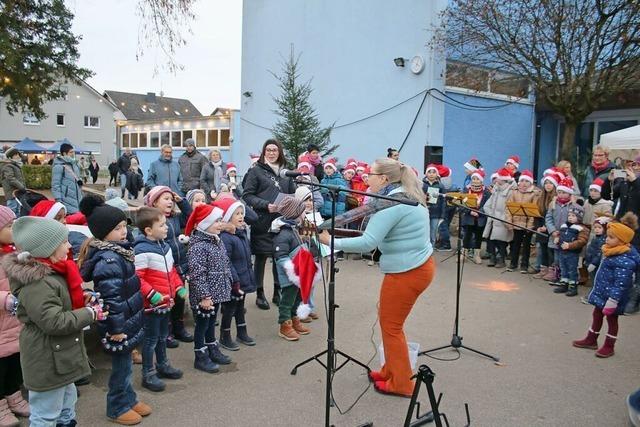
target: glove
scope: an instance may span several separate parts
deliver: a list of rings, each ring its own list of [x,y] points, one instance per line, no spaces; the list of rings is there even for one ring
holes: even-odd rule
[[[160,303],[163,299],[163,295],[162,294],[158,292],[154,292],[150,299],[149,300],[152,305],[156,305]]]
[[[614,314],[617,308],[618,304],[618,302],[610,298],[609,298],[606,303],[602,311],[602,313],[606,316],[608,316]]]
[[[597,267],[593,264],[589,264],[587,267],[587,271],[590,273],[596,270]]]
[[[179,298],[184,299],[186,299],[187,295],[187,290],[185,287],[181,287],[177,290],[176,294]]]
[[[231,291],[233,296],[235,296],[239,297],[244,295],[245,293],[245,292],[241,290],[239,281],[232,284],[232,286]]]

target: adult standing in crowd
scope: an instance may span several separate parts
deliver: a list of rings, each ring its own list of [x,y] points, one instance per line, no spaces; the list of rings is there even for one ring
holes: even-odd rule
[[[381,252],[380,269],[385,275],[380,291],[379,306],[379,315],[385,359],[385,363],[380,371],[370,371],[369,377],[379,393],[411,397],[414,386],[406,337],[403,330],[405,321],[418,298],[429,287],[435,272],[435,263],[432,257],[433,248],[430,241],[429,214],[419,180],[410,167],[391,159],[379,159],[372,165],[369,177],[370,192],[418,201],[418,206],[398,205],[374,198],[367,205],[375,212],[370,218],[362,236],[353,238],[336,239],[335,249],[347,252],[366,253],[378,248]],[[331,236],[325,231],[318,237],[322,243],[329,244]]]
[[[147,185],[152,188],[156,186],[167,186],[174,192],[181,196],[185,195],[182,191],[182,178],[179,164],[173,160],[172,153],[172,147],[165,143],[161,148],[161,153],[160,158],[152,163],[149,169]]]
[[[616,168],[615,164],[609,160],[609,149],[599,144],[593,148],[591,164],[587,167],[582,185],[582,196],[586,199],[589,195],[589,187],[596,178],[602,179],[606,184],[602,189],[602,198],[609,200],[611,199],[612,191],[612,186],[608,178],[611,171]]]
[[[186,150],[180,157],[178,161],[182,178],[182,190],[185,194],[190,190],[200,188],[200,178],[203,168],[207,163],[207,158],[196,149],[194,138],[188,138],[185,142]]]
[[[20,214],[20,208],[14,194],[18,190],[26,190],[25,181],[22,172],[22,156],[18,149],[11,147],[5,153],[6,160],[0,161],[0,177],[6,200],[6,204],[15,214],[17,218]]]
[[[112,186],[112,182],[114,187],[115,186],[116,186],[118,182],[117,183],[117,178],[119,170],[118,164],[116,160],[114,160],[109,164],[108,169],[110,175],[109,186]]]
[[[89,157],[89,164],[88,168],[92,179],[92,183],[95,184],[98,178],[98,175],[100,168],[95,158],[95,156],[91,155]]]
[[[300,163],[302,158],[306,158],[305,159],[310,165],[310,173],[317,178],[318,182],[322,180],[324,176],[324,171],[323,162],[322,158],[320,154],[320,148],[315,144],[309,144],[305,153],[299,157],[298,162]]]
[[[227,171],[227,164],[222,159],[220,151],[216,149],[212,149],[209,154],[209,160],[203,167],[199,178],[200,182],[200,188],[204,191],[207,202],[212,202],[211,191],[217,194],[220,192],[220,188]]]
[[[267,258],[273,258],[273,236],[269,231],[273,220],[279,216],[276,210],[276,199],[280,193],[294,194],[296,189],[295,183],[290,177],[281,177],[279,174],[286,164],[283,148],[280,142],[274,139],[269,139],[264,143],[260,157],[253,167],[246,174],[243,183],[244,188],[243,199],[258,215],[258,220],[251,228],[251,242],[252,252],[255,256],[254,268],[257,286],[257,294],[256,303],[259,308],[266,310],[270,308],[264,293],[264,275]],[[274,281],[274,296],[272,300],[275,304],[279,303],[279,288],[275,261],[273,261],[272,270]]]
[[[387,151],[387,158],[389,158],[395,160],[399,160],[399,151],[393,148],[388,148]]]
[[[73,214],[79,211],[79,205],[83,195],[81,188],[83,183],[77,162],[74,156],[75,152],[73,146],[67,143],[63,143],[60,148],[60,155],[56,156],[53,162],[51,188],[54,199],[64,205],[66,210],[67,215]]]
[[[576,196],[581,196],[582,192],[577,180],[574,176],[572,170],[572,163],[567,160],[562,160],[556,163],[556,167],[559,171],[572,180],[574,184],[574,192]],[[589,182],[589,187],[591,184]],[[587,193],[589,191],[587,188]]]
[[[129,169],[131,164],[131,160],[134,156],[131,151],[131,150],[128,146],[120,157],[117,162],[118,170],[120,177],[121,196],[124,200],[125,195],[126,181],[126,174]]]
[[[622,179],[616,179],[615,181],[612,173],[610,173],[608,187],[613,183],[613,198],[616,202],[615,211],[615,215],[619,220],[626,212],[631,212],[640,217],[640,181],[638,178],[640,175],[640,155],[625,169],[626,178]]]
[[[84,183],[87,183],[89,174],[88,166],[89,166],[88,162],[83,155],[80,158],[79,165],[81,177]]]

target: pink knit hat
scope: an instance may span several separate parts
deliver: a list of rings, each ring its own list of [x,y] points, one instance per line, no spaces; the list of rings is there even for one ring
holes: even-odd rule
[[[0,205],[0,229],[4,228],[5,227],[9,224],[16,219],[16,217],[14,213],[11,209],[6,206],[2,205]]]
[[[143,200],[144,204],[149,207],[153,207],[156,200],[163,194],[167,192],[173,193],[169,187],[165,186],[155,186],[146,195]]]

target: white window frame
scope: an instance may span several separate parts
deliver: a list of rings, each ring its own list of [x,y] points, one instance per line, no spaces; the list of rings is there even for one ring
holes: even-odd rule
[[[100,129],[101,125],[101,121],[100,116],[97,116],[85,115],[83,119],[83,124],[85,129]],[[97,118],[98,122],[97,126],[91,126],[91,119],[93,118]]]
[[[39,126],[41,123],[35,116],[33,113],[29,112],[25,112],[23,115],[23,124],[29,126]]]
[[[169,139],[169,143],[174,150],[176,149],[181,150],[185,148],[182,144],[179,146],[175,146],[171,145],[172,132],[180,132],[180,138],[183,139],[183,131],[191,131],[193,139],[198,130],[202,130],[205,131],[205,146],[197,147],[200,150],[206,151],[212,149],[227,151],[231,150],[231,139],[232,137],[230,128],[222,127],[200,128],[192,127],[194,128],[180,129],[176,128],[145,130],[122,130],[121,137],[119,144],[122,149],[127,148],[123,146],[124,135],[129,135],[129,143],[128,148],[144,151],[149,150],[154,150],[159,151],[162,144],[162,133],[167,132],[170,134]],[[131,134],[147,134],[147,147],[139,148],[139,135],[138,138],[138,147],[135,148],[131,147]],[[229,130],[230,134],[230,144],[227,146],[220,145],[220,139],[222,130]],[[208,146],[208,131],[216,131],[218,135],[218,145]],[[151,143],[151,132],[159,132],[159,147],[150,147]]]
[[[59,127],[66,127],[66,114],[62,113],[56,113],[56,126]],[[62,124],[58,124],[58,116],[62,116],[63,120],[63,122]]]

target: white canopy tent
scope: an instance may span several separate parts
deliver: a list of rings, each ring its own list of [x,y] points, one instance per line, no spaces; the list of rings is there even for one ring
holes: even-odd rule
[[[609,157],[612,160],[618,157],[627,160],[633,160],[640,152],[640,125],[636,125],[631,127],[600,135],[600,144],[610,149],[612,153]]]

